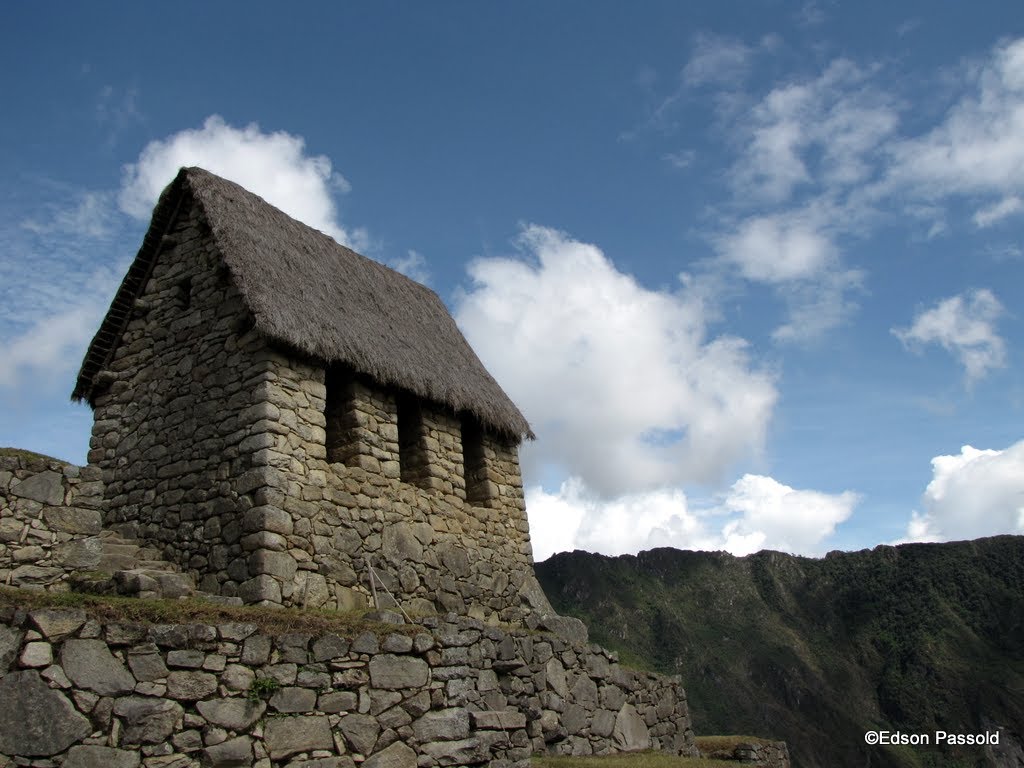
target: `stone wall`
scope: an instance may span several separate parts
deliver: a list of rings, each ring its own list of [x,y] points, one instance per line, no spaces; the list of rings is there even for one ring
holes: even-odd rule
[[[372,567],[405,610],[455,610],[495,621],[519,622],[532,610],[550,610],[535,580],[516,445],[483,432],[471,501],[467,501],[460,416],[423,402],[414,403],[420,416],[412,437],[421,465],[402,467],[398,414],[404,394],[380,388],[367,379],[332,368],[328,378],[321,364],[274,347],[252,330],[252,319],[208,233],[200,211],[186,201],[158,256],[109,365],[96,378],[108,387],[94,397],[95,418],[89,461],[100,468],[105,485],[104,526],[156,546],[209,593],[241,597],[245,602],[348,608],[368,603]]]
[[[694,750],[684,692],[676,680],[627,671],[606,651],[541,633],[508,632],[454,615],[354,637],[293,633],[270,636],[248,623],[157,625],[94,621],[83,610],[50,608],[26,611],[0,608],[0,755],[38,768],[95,766],[165,768],[250,765],[313,768],[426,768],[453,765],[527,766],[532,751],[585,754],[652,748],[691,755]]]
[[[94,468],[81,468],[50,459],[22,454],[0,457],[0,584],[42,589],[66,589],[70,573],[95,566],[99,559],[99,542],[95,537],[101,526],[102,484],[99,471]]]

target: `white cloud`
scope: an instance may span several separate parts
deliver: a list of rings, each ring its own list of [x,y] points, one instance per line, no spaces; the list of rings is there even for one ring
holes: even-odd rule
[[[1024,202],[1018,196],[1009,196],[989,206],[979,209],[973,216],[974,224],[980,228],[984,228],[1024,210]]]
[[[687,86],[694,87],[706,84],[733,84],[742,79],[747,72],[750,59],[756,50],[738,40],[706,33],[702,33],[695,37],[692,55],[680,75]]]
[[[785,485],[770,477],[747,474],[734,483],[722,506],[730,512],[740,513],[741,517],[726,524],[722,532],[726,539],[727,548],[735,554],[746,554],[762,547],[802,554],[822,554],[822,543],[833,534],[837,526],[848,518],[859,500],[857,493],[846,491],[839,494],[828,494],[812,490],[798,490]]]
[[[837,250],[830,240],[809,223],[783,216],[756,216],[741,223],[736,231],[722,238],[719,244],[722,257],[738,267],[741,275],[748,280],[773,284],[796,280],[805,280],[816,277],[835,264]]]
[[[485,364],[524,411],[540,440],[523,448],[523,459],[528,471],[555,465],[563,476],[578,476],[587,487],[606,497],[692,482],[709,482],[722,476],[733,464],[760,452],[777,395],[772,375],[751,365],[744,340],[732,337],[706,338],[705,315],[700,299],[683,286],[676,292],[648,290],[618,270],[597,247],[573,240],[562,232],[528,225],[520,238],[525,253],[519,258],[479,258],[468,267],[474,284],[456,303],[456,319]]]
[[[407,251],[406,256],[396,260],[387,263],[388,266],[414,280],[425,285],[429,284],[430,274],[425,257],[421,254],[411,249]]]
[[[905,541],[938,541],[973,538],[1001,534],[1024,534],[1024,440],[1002,450],[980,450],[968,445],[962,447],[960,454],[939,456],[932,459],[933,477],[922,497],[923,512],[914,512],[908,525]]]
[[[876,174],[884,142],[896,131],[898,116],[893,100],[870,83],[871,73],[846,60],[835,60],[818,78],[790,83],[774,89],[752,107],[744,118],[736,122],[743,151],[732,169],[733,187],[738,200],[758,203],[784,203],[799,189],[846,188],[861,183]]]
[[[324,155],[307,156],[304,138],[281,131],[265,134],[254,122],[241,130],[227,124],[220,116],[208,116],[201,129],[188,129],[151,143],[144,148],[137,162],[126,165],[119,200],[122,210],[137,218],[147,219],[160,193],[182,166],[197,165],[240,184],[291,216],[358,250],[367,244],[365,232],[348,230],[339,223],[333,196],[335,192],[349,190],[348,182],[332,168],[331,161]]]
[[[891,331],[906,346],[937,343],[956,357],[965,368],[968,384],[981,380],[990,370],[1005,366],[1005,343],[995,330],[995,323],[1004,312],[1002,305],[990,290],[978,289],[940,301],[934,308],[919,312],[910,328],[895,328]]]
[[[69,373],[81,363],[81,354],[99,326],[105,307],[92,303],[80,305],[39,319],[24,332],[3,346],[4,365],[0,367],[0,387],[14,387],[26,374],[38,376],[50,381],[60,374]],[[65,388],[70,391],[71,381]]]
[[[692,550],[724,550],[740,556],[767,548],[807,555],[821,555],[826,548],[825,543],[839,524],[849,517],[859,497],[850,491],[834,494],[794,489],[766,476],[746,474],[742,477],[714,504],[695,508],[681,489],[669,488],[628,494],[608,500],[588,491],[580,478],[571,478],[552,494],[537,486],[527,488],[527,502],[535,560],[542,560],[559,551],[579,549],[612,555],[631,554],[663,545]]]
[[[926,134],[897,143],[891,148],[892,162],[889,184],[912,190],[914,194],[928,200],[958,195],[990,195],[1002,198],[1024,190],[1024,38],[998,45],[983,64],[970,67],[965,77],[966,87],[964,94],[952,107],[942,123]]]

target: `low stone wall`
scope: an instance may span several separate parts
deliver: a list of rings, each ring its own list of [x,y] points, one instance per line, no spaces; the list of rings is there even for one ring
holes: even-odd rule
[[[708,759],[732,761],[755,768],[790,768],[791,764],[786,742],[782,741],[770,742],[760,740],[748,742],[739,742],[722,749],[708,750],[701,749],[701,756]]]
[[[94,566],[99,558],[99,541],[93,537],[100,533],[103,487],[99,471],[91,467],[82,468],[43,457],[18,455],[0,457],[0,584],[43,589],[65,589],[69,573]]]
[[[606,651],[544,633],[509,632],[452,614],[378,634],[367,632],[353,638],[296,633],[269,636],[248,623],[156,625],[95,621],[82,610],[49,608],[26,611],[0,608],[0,755],[37,768],[104,766],[108,768],[175,768],[244,766],[311,768],[423,768],[454,765],[526,766],[533,751],[584,754],[651,748],[689,754],[694,752],[685,696],[678,680],[627,671]]]

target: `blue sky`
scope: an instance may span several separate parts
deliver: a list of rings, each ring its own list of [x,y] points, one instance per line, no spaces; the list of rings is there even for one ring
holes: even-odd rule
[[[199,164],[237,181],[304,221],[429,285],[439,293],[488,367],[525,412],[539,438],[521,451],[536,557],[573,547],[615,554],[665,545],[746,552],[769,548],[814,555],[902,540],[939,540],[1024,532],[1022,325],[1017,307],[1024,267],[1024,16],[1017,3],[633,2],[550,3],[311,3],[297,10],[270,3],[15,4],[6,9],[0,51],[5,118],[0,125],[0,442],[84,462],[92,414],[67,401],[81,356],[140,242],[155,198],[181,164]]]

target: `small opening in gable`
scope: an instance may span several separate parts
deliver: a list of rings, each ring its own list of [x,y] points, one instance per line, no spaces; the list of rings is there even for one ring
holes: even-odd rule
[[[178,282],[176,299],[178,306],[183,309],[189,309],[192,302],[192,278],[189,276]]]

